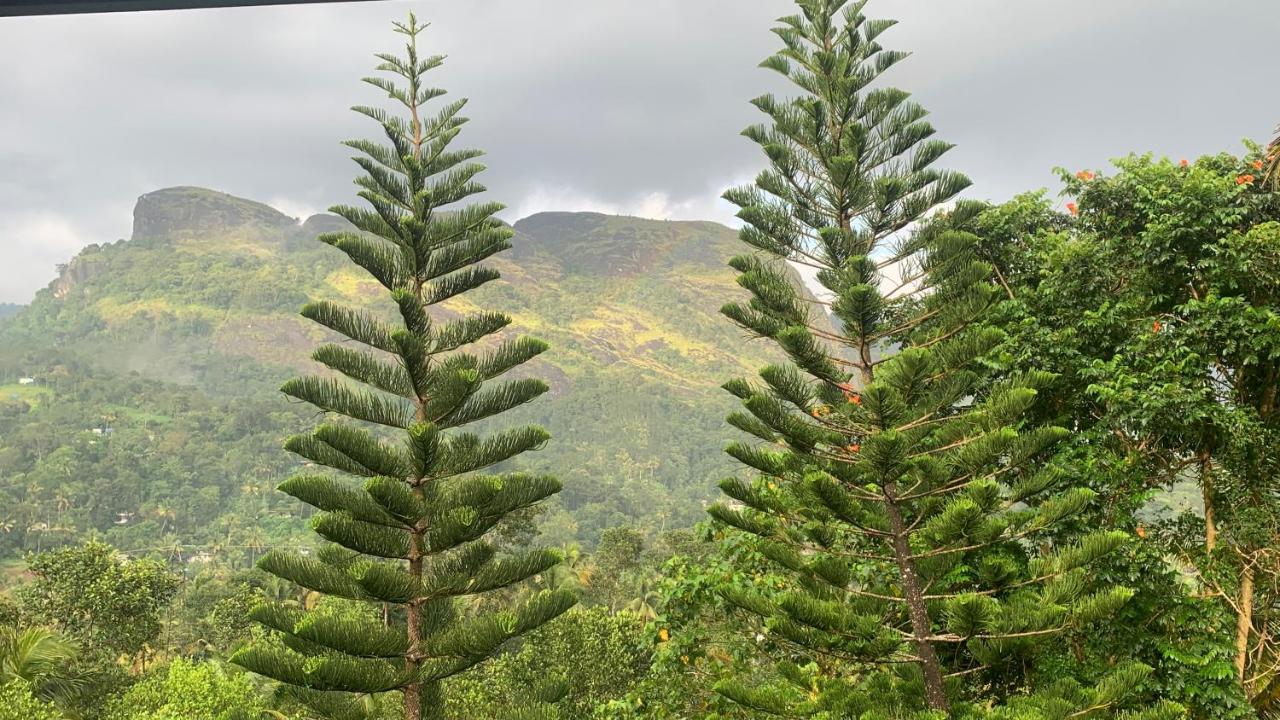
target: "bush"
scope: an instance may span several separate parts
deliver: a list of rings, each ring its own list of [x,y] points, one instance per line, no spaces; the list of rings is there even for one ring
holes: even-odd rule
[[[245,720],[258,717],[268,708],[267,702],[245,673],[215,662],[194,662],[180,658],[145,678],[111,702],[104,720]]]

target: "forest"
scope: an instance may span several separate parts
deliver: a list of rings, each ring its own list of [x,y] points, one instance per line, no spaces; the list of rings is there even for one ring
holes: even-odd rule
[[[386,105],[356,105],[379,138],[344,141],[358,167],[356,200],[303,221],[254,202],[199,188],[167,188],[139,199],[132,238],[86,247],[29,306],[0,305],[0,720],[767,720],[1270,720],[1280,712],[1280,560],[1280,137],[1193,159],[1133,153],[1104,168],[1056,168],[1060,186],[995,203],[972,199],[922,107],[887,80],[908,54],[885,45],[894,22],[868,16],[866,0],[802,0],[772,28],[778,50],[760,64],[791,89],[751,100],[761,119],[742,133],[766,167],[751,183],[724,192],[742,226],[547,212],[508,225],[483,193],[480,153],[463,145],[465,104],[430,84],[440,64],[414,14],[393,25],[397,45],[362,82]]]

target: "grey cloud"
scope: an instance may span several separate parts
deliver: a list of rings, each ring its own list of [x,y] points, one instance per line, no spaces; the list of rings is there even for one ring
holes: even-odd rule
[[[133,198],[159,187],[183,184],[208,186],[305,212],[350,200],[352,168],[338,140],[371,132],[347,107],[377,97],[357,80],[371,71],[373,53],[397,44],[387,25],[412,9],[434,25],[424,39],[431,51],[450,55],[434,81],[455,95],[471,97],[465,142],[488,151],[486,181],[494,197],[518,209],[591,207],[726,220],[729,210],[715,199],[724,184],[749,177],[760,165],[759,155],[737,132],[757,118],[747,99],[782,87],[755,64],[774,47],[771,19],[791,11],[785,0],[654,0],[643,2],[477,0],[473,2],[387,2],[0,20],[0,220],[0,301],[24,301],[77,246],[126,236]],[[942,136],[959,144],[947,161],[976,180],[970,196],[997,198],[1052,183],[1051,166],[1102,167],[1109,158],[1137,149],[1183,157],[1237,147],[1245,136],[1262,140],[1280,118],[1280,97],[1268,91],[1275,69],[1269,37],[1280,22],[1280,5],[1264,0],[1203,3],[1190,0],[1084,0],[1068,3],[998,1],[872,0],[869,12],[902,20],[884,41],[914,52],[890,77],[931,109]]]

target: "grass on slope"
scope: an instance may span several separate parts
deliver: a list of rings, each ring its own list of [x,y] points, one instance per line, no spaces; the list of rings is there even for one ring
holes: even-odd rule
[[[22,385],[15,383],[14,384],[0,385],[0,401],[9,401],[24,402],[33,408],[39,406],[41,402],[52,395],[52,390],[46,387],[35,385]]]

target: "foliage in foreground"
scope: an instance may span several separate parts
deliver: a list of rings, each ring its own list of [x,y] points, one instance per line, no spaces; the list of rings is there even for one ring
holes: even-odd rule
[[[36,692],[27,681],[15,680],[0,684],[0,720],[63,720],[65,717],[55,705],[39,698]]]
[[[198,663],[180,658],[141,680],[113,700],[105,715],[105,720],[165,720],[180,718],[199,718],[203,720],[249,720],[262,717],[268,708],[268,699],[249,679],[244,672],[209,661]]]

